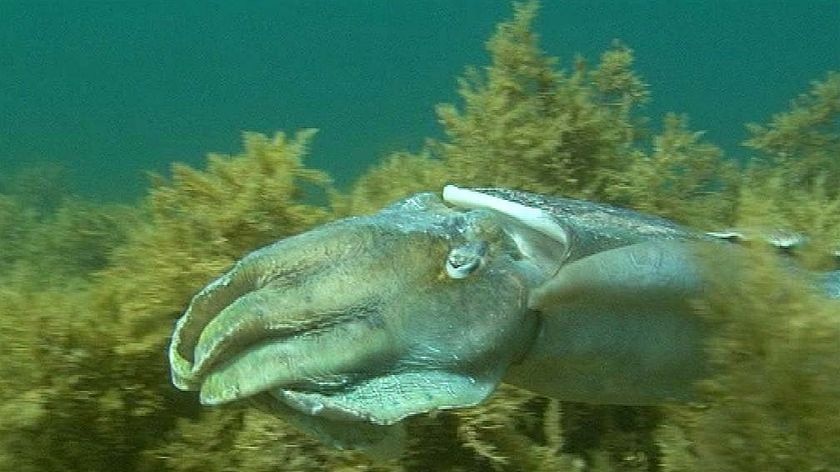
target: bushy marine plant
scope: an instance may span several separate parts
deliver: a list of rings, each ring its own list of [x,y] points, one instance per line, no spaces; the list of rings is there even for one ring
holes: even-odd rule
[[[778,257],[759,245],[750,249],[741,269],[733,272],[735,279],[716,285],[710,298],[700,301],[700,312],[716,330],[707,347],[715,374],[699,386],[704,399],[701,407],[672,407],[657,436],[663,453],[660,468],[665,471],[814,470],[829,471],[840,470],[840,448],[836,439],[840,433],[840,311],[839,301],[825,299],[778,261]],[[737,200],[736,226],[758,230],[785,228],[808,235],[807,245],[801,250],[798,263],[815,270],[836,269],[831,253],[840,244],[840,195],[838,191],[838,113],[840,109],[840,75],[834,71],[824,82],[815,82],[810,92],[794,100],[789,111],[774,115],[767,125],[749,125],[752,136],[745,144],[761,154],[748,165]]]
[[[419,154],[413,154],[405,152],[398,152],[390,155],[380,163],[372,167],[355,181],[348,193],[332,192],[331,205],[337,217],[366,214],[376,212],[384,206],[414,193],[425,191],[437,191],[450,181],[452,177],[443,162],[431,156],[429,152],[425,151]]]
[[[4,232],[3,241],[8,257],[0,274],[0,416],[0,470],[40,471],[49,470],[103,470],[143,435],[131,438],[121,431],[132,424],[129,419],[140,405],[124,402],[103,388],[103,379],[116,379],[119,365],[112,356],[110,321],[96,311],[91,295],[96,278],[95,272],[107,265],[112,249],[124,241],[133,212],[125,208],[108,205],[93,205],[63,195],[51,209],[40,205],[41,200],[16,193],[3,199],[16,224],[14,232]],[[19,186],[16,192],[26,192]]]
[[[603,188],[626,166],[630,146],[642,131],[632,113],[647,97],[646,86],[632,70],[633,55],[630,49],[618,44],[604,54],[596,70],[588,70],[583,59],[578,60],[572,73],[556,68],[557,60],[542,53],[532,27],[539,3],[514,3],[514,18],[500,24],[487,44],[492,64],[482,69],[470,67],[458,82],[462,105],[439,104],[436,111],[447,138],[441,141],[429,140],[420,154],[395,153],[360,177],[346,195],[336,195],[332,201],[340,215],[368,213],[394,200],[418,191],[439,189],[445,182],[466,186],[499,186],[554,194],[607,198]]]
[[[329,182],[324,173],[307,169],[301,161],[314,131],[304,131],[289,139],[282,132],[273,137],[254,134],[245,135],[245,152],[236,156],[211,155],[206,172],[175,165],[171,182],[159,177],[127,239],[107,260],[109,265],[98,273],[81,275],[82,268],[99,265],[100,260],[75,259],[78,269],[60,283],[37,283],[35,270],[23,270],[5,274],[0,287],[0,365],[4,419],[0,444],[0,463],[7,469],[40,471],[97,470],[161,468],[162,457],[141,452],[152,451],[182,415],[197,415],[196,399],[177,393],[169,383],[164,350],[173,322],[195,291],[246,252],[275,239],[304,230],[328,217],[327,209],[307,203],[306,186],[325,189]],[[69,248],[82,251],[86,246],[77,244],[79,229],[92,228],[97,235],[102,226],[86,224],[97,212],[77,204],[35,223],[28,233],[48,236],[42,248],[24,251],[14,263],[25,267],[43,264],[42,258],[67,256],[49,251]]]
[[[299,471],[374,472],[401,472],[405,470],[398,462],[373,462],[357,452],[337,451],[325,447],[316,440],[302,435],[274,416],[250,408],[227,408],[203,412],[199,418],[180,418],[176,427],[158,448],[145,451],[146,460],[144,469],[150,472],[159,470],[161,464],[169,471],[176,472],[241,470],[251,472]]]
[[[820,178],[825,180],[827,196],[831,198],[840,195],[840,71],[832,71],[822,80],[813,82],[809,91],[792,100],[788,110],[775,114],[767,124],[747,124],[751,135],[744,144],[758,153],[755,163],[763,163],[765,167],[782,172],[790,188],[812,187]]]
[[[625,168],[615,173],[605,191],[608,200],[614,203],[672,219],[696,228],[711,230],[721,229],[732,224],[739,180],[735,164],[725,159],[721,148],[702,140],[703,133],[690,130],[687,125],[687,117],[671,113],[665,116],[661,133],[652,138],[652,153],[634,149]]]
[[[751,137],[743,144],[757,152],[745,174],[743,187],[760,196],[769,204],[763,210],[764,224],[797,231],[808,236],[803,259],[807,266],[820,269],[832,268],[833,263],[830,254],[840,250],[840,72],[829,72],[824,80],[813,82],[810,90],[791,101],[789,110],[773,115],[768,124],[748,124]]]
[[[307,185],[325,192],[330,181],[325,173],[305,167],[301,161],[316,130],[305,130],[290,138],[281,132],[271,137],[255,133],[244,134],[244,152],[233,156],[210,154],[205,172],[179,164],[173,164],[171,182],[161,176],[153,176],[154,184],[145,203],[148,219],[134,230],[130,242],[116,252],[113,266],[103,273],[102,301],[122,324],[122,349],[128,351],[135,348],[145,352],[151,346],[162,346],[171,329],[172,323],[195,292],[249,251],[278,239],[303,231],[327,219],[329,212],[324,208],[308,202]]]
[[[31,276],[15,275],[17,282],[27,279],[39,284],[61,284],[64,279],[72,280],[77,276],[83,277],[105,267],[112,250],[124,241],[127,229],[135,218],[135,211],[128,206],[112,204],[92,204],[70,194],[66,174],[60,166],[43,164],[0,176],[0,241],[2,245],[0,252],[0,277],[16,272],[29,272]]]
[[[538,6],[537,2],[515,3],[513,20],[500,23],[487,45],[492,63],[483,70],[469,68],[457,84],[464,105],[441,104],[436,110],[448,140],[438,143],[440,154],[454,180],[462,185],[477,186],[503,186],[543,193],[592,198],[601,197],[611,175],[607,171],[625,168],[628,152],[641,130],[632,115],[636,107],[647,99],[648,93],[645,83],[632,72],[633,55],[630,48],[617,44],[602,55],[598,66],[590,71],[582,60],[578,60],[572,72],[557,69],[557,60],[542,53],[532,26]]]
[[[0,241],[4,245],[0,253],[0,275],[10,271],[16,261],[22,257],[26,250],[26,235],[36,222],[38,213],[34,210],[20,203],[19,199],[12,195],[0,194]]]
[[[751,248],[726,280],[713,285],[710,296],[700,302],[699,309],[714,333],[708,344],[713,376],[699,385],[704,407],[674,407],[659,431],[659,442],[663,450],[662,471],[740,471],[747,470],[790,471],[809,470],[840,471],[840,422],[840,313],[840,301],[826,299],[780,263],[778,255],[760,245]],[[767,221],[766,215],[775,211],[772,200],[767,201],[765,193],[750,193],[742,197],[740,214],[742,225],[757,225]],[[837,207],[826,207],[816,198],[802,204],[810,206],[810,213],[837,212]]]
[[[492,63],[483,69],[470,67],[458,82],[462,105],[442,104],[436,108],[447,139],[440,141],[430,140],[421,155],[397,153],[361,177],[347,196],[334,200],[342,215],[373,211],[389,201],[417,191],[438,188],[445,183],[473,186],[498,186],[616,203],[674,218],[685,223],[715,229],[731,220],[737,178],[719,148],[702,140],[702,132],[689,131],[685,117],[666,115],[663,131],[652,139],[652,152],[646,151],[644,120],[638,116],[639,106],[648,99],[647,86],[633,70],[633,51],[617,42],[603,54],[595,68],[590,70],[583,59],[578,59],[572,72],[557,68],[558,61],[540,51],[537,35],[531,30],[539,4],[532,2],[514,4],[514,18],[500,24],[486,46]]]

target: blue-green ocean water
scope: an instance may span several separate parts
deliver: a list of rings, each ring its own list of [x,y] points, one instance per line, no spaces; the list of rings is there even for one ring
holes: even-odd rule
[[[146,185],[143,170],[165,171],[173,160],[201,166],[206,152],[237,152],[242,131],[294,130],[301,127],[321,128],[309,164],[329,171],[340,184],[350,182],[361,170],[393,150],[419,150],[425,137],[440,135],[433,109],[436,103],[456,100],[456,77],[467,64],[485,65],[488,58],[483,46],[496,24],[512,14],[507,0],[284,0],[272,2],[75,2],[0,1],[0,176],[34,163],[56,161],[71,171],[77,193],[106,200],[136,199]],[[637,51],[637,69],[650,85],[653,99],[644,111],[656,121],[667,111],[688,112],[694,129],[708,130],[707,137],[735,156],[745,153],[737,145],[745,137],[744,122],[763,122],[827,71],[840,69],[840,2],[829,0],[786,1],[770,0],[544,0],[537,26],[544,50],[568,65],[576,53],[594,60],[616,37]]]

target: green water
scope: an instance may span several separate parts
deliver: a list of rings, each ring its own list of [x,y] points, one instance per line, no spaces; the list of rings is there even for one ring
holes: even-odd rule
[[[146,188],[145,170],[165,171],[173,160],[200,166],[207,152],[236,152],[242,130],[269,132],[307,127],[321,128],[309,163],[329,171],[343,185],[376,160],[394,150],[419,150],[425,137],[440,135],[433,108],[436,103],[456,100],[456,78],[467,64],[487,64],[483,43],[511,10],[507,1],[419,1],[313,0],[269,2],[0,2],[0,175],[37,162],[59,162],[71,173],[74,190],[86,196],[110,200],[134,199]],[[763,122],[828,70],[840,69],[840,2],[825,0],[803,2],[758,0],[608,1],[545,1],[536,25],[544,49],[567,66],[577,53],[594,60],[616,37],[637,51],[637,69],[650,84],[653,98],[645,113],[656,120],[666,111],[688,112],[694,129],[708,130],[707,139],[724,147],[730,155],[740,155],[745,121]]]

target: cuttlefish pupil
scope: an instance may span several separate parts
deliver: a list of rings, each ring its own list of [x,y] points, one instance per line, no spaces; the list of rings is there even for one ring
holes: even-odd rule
[[[466,277],[473,273],[480,268],[484,261],[487,251],[487,243],[482,240],[477,242],[470,242],[452,249],[447,257],[446,266],[447,275],[451,278],[456,279],[461,279]]]

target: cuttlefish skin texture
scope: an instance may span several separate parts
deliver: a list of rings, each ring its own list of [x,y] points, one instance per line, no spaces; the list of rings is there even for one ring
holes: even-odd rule
[[[500,189],[465,189],[446,187],[442,196],[424,192],[392,205],[371,216],[344,219],[280,241],[249,254],[227,272],[198,293],[176,325],[169,352],[173,384],[181,389],[199,391],[201,402],[210,406],[249,398],[331,444],[341,447],[374,447],[394,439],[393,429],[404,417],[434,410],[471,406],[485,400],[502,381],[563,400],[616,404],[649,404],[692,398],[692,385],[706,370],[702,347],[706,330],[691,308],[691,301],[703,294],[715,263],[699,262],[697,254],[719,254],[721,261],[730,260],[734,245],[656,217],[594,203]],[[830,294],[838,277],[831,275],[824,278]]]

